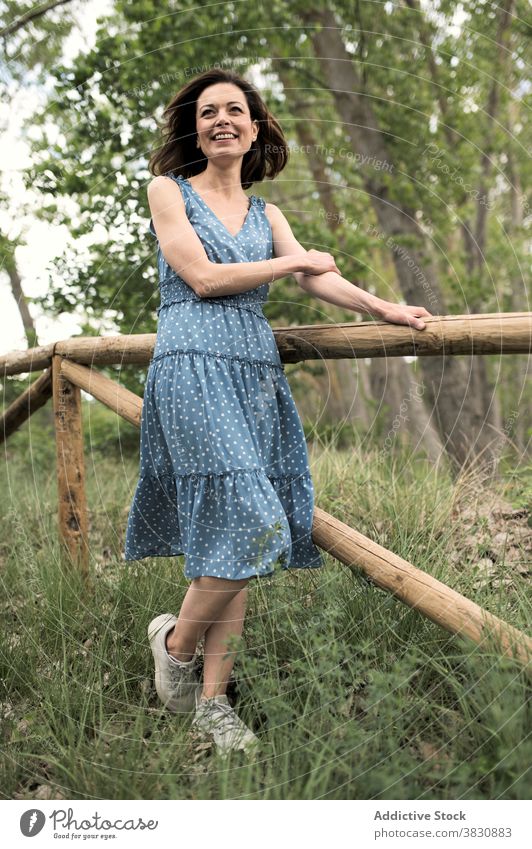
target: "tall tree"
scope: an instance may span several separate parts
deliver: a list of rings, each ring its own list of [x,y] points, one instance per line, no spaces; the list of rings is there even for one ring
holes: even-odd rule
[[[42,85],[50,67],[60,58],[66,36],[70,34],[75,24],[74,12],[77,5],[70,0],[57,0],[36,7],[34,3],[0,2],[0,40],[3,50],[2,72],[0,76],[0,94],[4,103],[14,102],[22,91]],[[0,232],[0,257],[1,267],[8,277],[14,300],[18,308],[29,348],[38,345],[38,338],[34,320],[29,309],[28,299],[24,292],[23,281],[15,256],[16,248],[26,243],[23,232]],[[0,198],[6,209],[14,202],[0,189]],[[55,10],[61,6],[61,15]],[[71,8],[65,11],[67,4]]]

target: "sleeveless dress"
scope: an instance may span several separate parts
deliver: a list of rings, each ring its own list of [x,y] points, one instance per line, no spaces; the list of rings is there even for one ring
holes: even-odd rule
[[[235,580],[274,574],[284,569],[322,567],[322,555],[311,539],[314,494],[304,433],[271,327],[262,309],[269,296],[269,283],[239,294],[201,298],[167,263],[158,244],[157,256],[160,294],[156,343],[146,376],[140,434],[140,473],[127,521],[124,561],[185,554],[184,577],[212,576]],[[183,175],[164,174],[175,181],[183,194],[187,215],[212,263],[256,262],[273,256],[272,234],[263,198],[251,195],[246,221],[234,237]],[[151,219],[150,232],[156,237]]]

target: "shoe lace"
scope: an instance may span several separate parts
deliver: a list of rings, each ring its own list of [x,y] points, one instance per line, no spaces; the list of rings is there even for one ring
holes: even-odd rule
[[[174,684],[178,684],[184,681],[188,681],[192,679],[197,668],[196,665],[189,668],[185,667],[181,667],[176,664],[170,664],[169,667],[170,675]]]
[[[244,731],[246,727],[235,712],[232,706],[227,703],[213,702],[207,709],[209,714],[209,718],[217,727],[223,725],[230,730]]]

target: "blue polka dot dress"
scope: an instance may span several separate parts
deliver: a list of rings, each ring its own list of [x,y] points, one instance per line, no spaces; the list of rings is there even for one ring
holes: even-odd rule
[[[185,554],[184,577],[211,576],[234,580],[269,575],[282,569],[322,567],[322,555],[311,539],[314,494],[304,433],[272,331],[262,309],[269,296],[269,283],[236,295],[202,298],[166,263],[159,246],[157,253],[161,297],[155,348],[146,376],[140,438],[140,472],[127,523],[124,560]],[[259,261],[273,256],[272,234],[263,198],[252,195],[247,216],[241,230],[233,237],[184,176],[167,173],[181,188],[188,217],[213,263]]]

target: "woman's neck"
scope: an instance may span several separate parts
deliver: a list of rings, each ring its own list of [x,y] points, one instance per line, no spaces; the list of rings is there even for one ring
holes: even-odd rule
[[[206,169],[199,175],[195,176],[194,187],[203,192],[208,192],[214,195],[218,194],[228,200],[238,200],[244,194],[241,184],[241,160],[228,168],[217,168],[216,166],[208,164]]]

